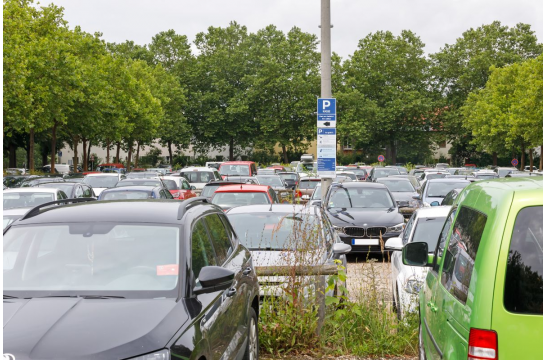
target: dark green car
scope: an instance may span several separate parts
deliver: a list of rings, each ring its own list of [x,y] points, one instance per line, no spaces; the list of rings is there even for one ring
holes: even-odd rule
[[[536,178],[515,178],[476,182],[466,187],[459,195],[444,225],[436,249],[427,249],[427,243],[417,242],[408,243],[403,249],[403,261],[406,265],[431,267],[420,294],[420,328],[419,341],[420,359],[543,359],[543,180]]]

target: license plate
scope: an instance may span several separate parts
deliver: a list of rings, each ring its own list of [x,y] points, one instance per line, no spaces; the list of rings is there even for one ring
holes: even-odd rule
[[[352,239],[352,245],[379,245],[379,240],[371,239]]]

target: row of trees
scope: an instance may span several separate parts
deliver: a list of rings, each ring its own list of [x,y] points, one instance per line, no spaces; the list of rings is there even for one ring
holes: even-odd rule
[[[4,0],[4,138],[11,156],[15,147],[31,148],[36,140],[50,151],[52,164],[57,150],[65,142],[75,150],[83,142],[83,164],[85,168],[91,144],[105,147],[108,151],[124,149],[137,163],[140,149],[156,140],[169,149],[170,157],[191,145],[200,152],[228,148],[231,160],[238,149],[248,147],[269,150],[278,144],[282,150],[282,160],[288,162],[288,154],[302,151],[315,136],[315,108],[320,89],[320,60],[317,37],[294,28],[286,34],[271,25],[255,33],[234,22],[225,28],[211,27],[195,37],[195,55],[187,38],[170,30],[157,34],[147,46],[132,43],[110,44],[77,28],[70,30],[62,18],[62,9],[52,5],[38,9],[28,0]],[[338,132],[340,141],[347,141],[367,154],[375,155],[386,149],[387,159],[394,163],[400,160],[418,162],[429,156],[433,145],[448,138],[459,161],[480,156],[483,151],[503,155],[537,146],[542,129],[533,122],[509,130],[503,143],[484,139],[479,131],[485,109],[477,113],[477,103],[489,103],[485,100],[488,77],[503,69],[525,67],[526,61],[542,55],[542,47],[528,25],[521,24],[510,28],[495,22],[466,32],[452,45],[447,45],[437,53],[426,56],[423,42],[412,31],[403,31],[398,37],[389,32],[375,32],[362,39],[353,55],[345,61],[333,53],[333,94],[338,100]],[[520,84],[516,94],[529,94],[543,88],[536,85],[523,91],[520,86],[530,85],[524,77],[540,75],[520,70],[512,71]],[[518,107],[516,120],[537,116],[540,97],[535,93],[535,104]],[[499,111],[513,111],[499,103],[496,110],[486,113],[489,119]],[[516,118],[510,115],[502,118],[505,129]],[[528,129],[534,133],[531,140],[520,132]]]

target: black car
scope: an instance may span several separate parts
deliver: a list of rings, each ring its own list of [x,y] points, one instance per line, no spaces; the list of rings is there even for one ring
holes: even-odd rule
[[[324,208],[329,219],[343,242],[352,246],[352,253],[381,252],[382,247],[380,241],[381,237],[384,244],[388,238],[398,237],[404,228],[404,217],[400,213],[393,196],[385,185],[378,183],[356,182],[349,182],[341,184],[332,184],[321,204]]]
[[[259,287],[249,251],[241,245],[232,227],[220,208],[208,203],[203,197],[182,201],[139,200],[135,201],[94,201],[44,209],[34,208],[22,218],[9,225],[4,232],[4,306],[3,349],[17,359],[125,359],[140,360],[163,359],[223,359],[258,358],[258,340],[257,317],[259,309]]]
[[[96,196],[93,191],[91,186],[82,183],[66,182],[49,182],[45,183],[41,183],[35,186],[38,187],[49,188],[53,188],[61,190],[70,198],[95,198]]]
[[[420,204],[417,200],[413,199],[413,196],[417,196],[418,194],[417,190],[414,187],[409,179],[405,178],[389,177],[384,178],[380,178],[376,180],[377,183],[381,183],[387,186],[387,187],[392,194],[401,212],[405,218],[409,219],[414,211],[418,208]]]
[[[286,188],[293,190],[298,186],[300,179],[298,173],[294,172],[280,172],[276,174],[278,175],[283,179],[286,184]]]
[[[173,199],[173,197],[169,190],[166,189],[161,186],[126,186],[122,187],[116,187],[103,190],[99,196],[98,200],[127,200],[150,199]]]
[[[369,175],[366,180],[367,181],[371,182],[375,182],[377,178],[386,177],[393,175],[399,175],[401,174],[399,170],[400,169],[394,168],[378,167],[374,167],[369,174]]]

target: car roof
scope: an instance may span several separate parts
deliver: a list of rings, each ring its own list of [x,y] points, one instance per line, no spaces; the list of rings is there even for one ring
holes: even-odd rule
[[[360,187],[367,188],[375,188],[386,189],[386,187],[384,184],[373,182],[345,182],[341,184],[336,184],[336,186],[341,186],[345,188],[356,188]]]
[[[217,169],[213,168],[207,167],[187,167],[182,169],[181,168],[180,172],[191,171],[197,171],[195,172],[201,171],[212,172]]]
[[[119,183],[131,181],[132,182],[146,182],[152,180],[162,181],[161,180],[161,178],[157,177],[155,178],[129,178],[120,180]]]
[[[216,191],[216,193],[225,192],[267,192],[270,187],[270,186],[265,185],[243,184],[238,184],[236,185],[228,185],[219,187]]]
[[[423,207],[416,210],[416,218],[425,218],[442,217],[446,217],[452,207],[453,206],[448,206],[444,205],[446,206],[441,206]]]
[[[75,182],[71,182],[67,181],[63,182],[58,182],[58,181],[56,182],[46,182],[40,183],[32,187],[48,188],[47,187],[47,186],[52,185],[65,186],[69,185],[74,186],[81,183]]]
[[[16,207],[18,208],[3,209],[3,215],[9,215],[7,216],[14,215],[23,215],[27,213],[33,207]]]
[[[404,177],[387,177],[379,178],[376,180],[377,182],[390,181],[397,181],[404,180],[408,182],[410,182],[409,178],[406,176]]]
[[[246,205],[234,207],[227,211],[227,214],[233,214],[256,213],[275,213],[292,214],[296,212],[306,214],[311,214],[320,213],[319,211],[315,211],[314,207],[309,207],[304,205],[284,204],[274,204],[272,205]]]
[[[253,161],[230,161],[222,163],[222,167],[224,165],[248,165],[254,163]]]
[[[439,178],[437,179],[431,179],[427,180],[428,183],[445,182],[450,183],[454,182],[458,182],[463,183],[468,182],[470,181],[463,178]]]
[[[160,186],[123,186],[119,187],[111,188],[104,189],[102,193],[108,192],[123,191],[145,191],[150,192],[156,189],[161,191],[162,187]]]
[[[23,192],[34,193],[41,192],[41,193],[45,192],[52,193],[56,193],[61,190],[57,189],[51,188],[42,188],[40,187],[38,191],[36,187],[25,187],[23,188],[14,188],[3,190],[4,193],[9,193],[13,192],[16,193]]]
[[[112,173],[104,173],[100,172],[102,173],[92,173],[85,175],[88,177],[105,176],[115,177],[119,177],[120,175],[120,174],[116,172]]]

